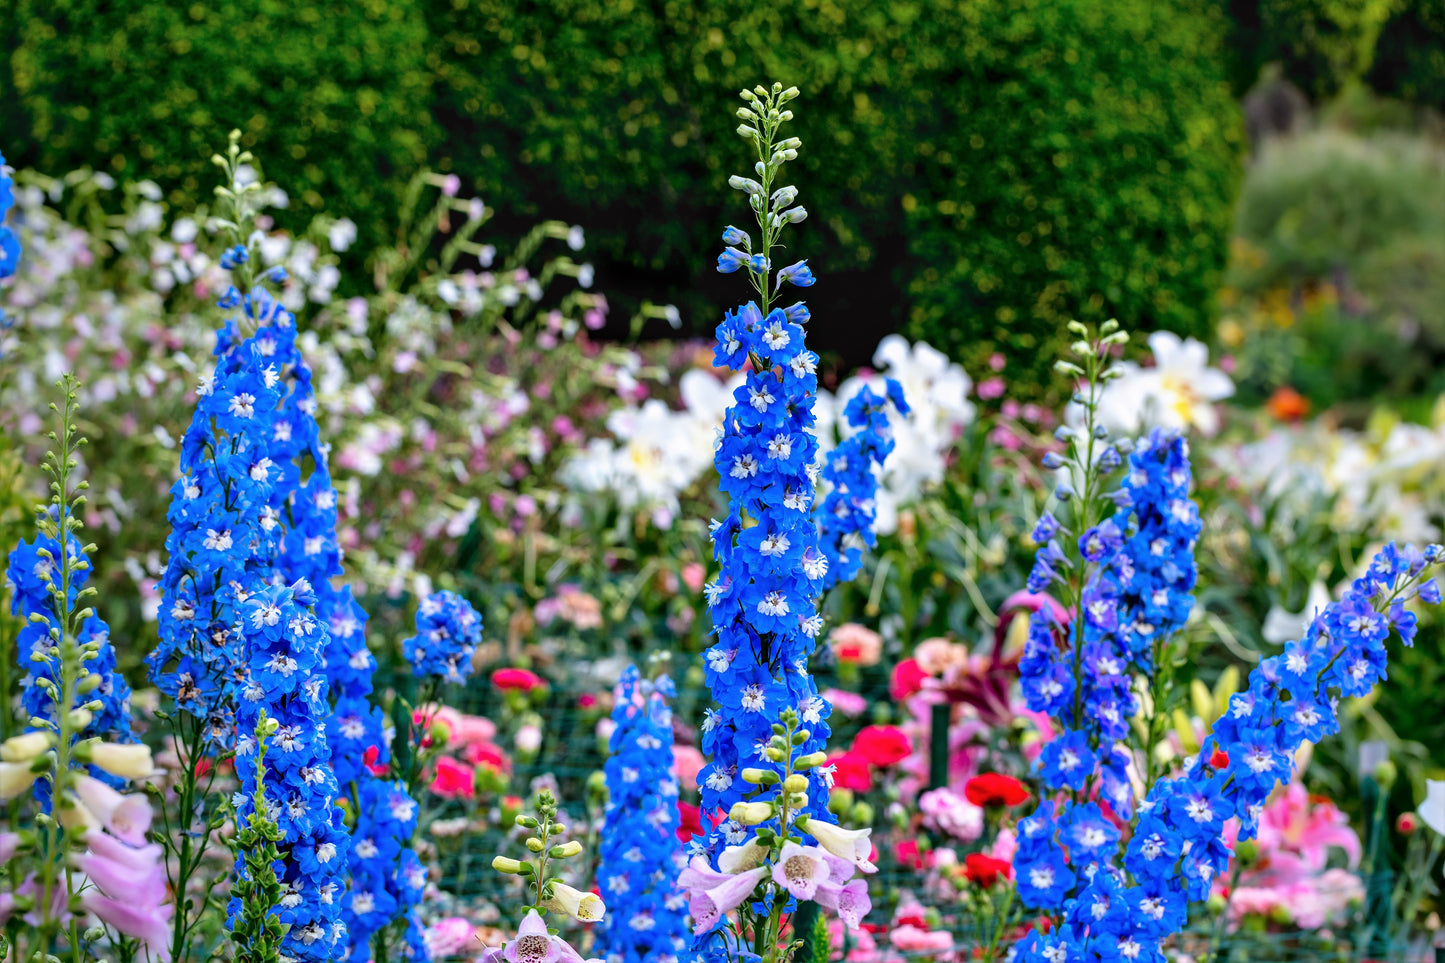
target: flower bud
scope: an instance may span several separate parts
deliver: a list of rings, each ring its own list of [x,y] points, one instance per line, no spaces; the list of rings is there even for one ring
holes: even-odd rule
[[[139,779],[151,776],[155,771],[149,747],[142,744],[123,745],[103,742],[92,746],[89,753],[91,762],[108,773],[126,779]]]
[[[758,785],[773,785],[779,782],[780,778],[775,771],[755,768],[745,768],[741,773],[742,779],[749,784]]]
[[[797,98],[800,94],[800,90],[795,86],[791,86],[781,92],[780,99],[783,102],[787,102]]]
[[[746,124],[740,124],[736,129],[737,134],[746,139],[755,139],[759,136],[756,128]]]
[[[809,786],[807,777],[798,773],[794,773],[786,778],[783,783],[783,788],[785,792],[796,793],[806,792]]]
[[[807,794],[802,792],[797,792],[787,795],[787,802],[790,808],[801,810],[806,808],[809,800]]]
[[[1420,823],[1419,817],[1413,812],[1403,812],[1397,818],[1395,826],[1397,832],[1404,836],[1409,836],[1418,830]]]
[[[28,762],[51,748],[53,737],[48,731],[37,731],[14,736],[0,743],[0,761],[18,763]]]
[[[792,738],[792,744],[795,746],[802,746],[811,736],[811,732],[807,729],[799,729],[794,734]]]
[[[492,867],[499,872],[516,875],[523,875],[522,867],[526,865],[517,860],[500,855],[494,857],[492,863]]]
[[[33,771],[31,766],[25,762],[0,762],[0,801],[11,799],[28,790],[39,774]]]
[[[827,760],[826,752],[819,751],[797,757],[794,761],[794,770],[804,771],[824,764]]]
[[[580,841],[572,840],[560,845],[549,848],[549,857],[556,859],[569,858],[581,854],[583,850],[583,846]]]
[[[729,818],[743,826],[755,826],[773,817],[773,808],[771,804],[766,802],[749,802],[739,801],[733,805],[729,811]]]
[[[764,752],[765,756],[769,761],[776,762],[783,762],[786,757],[786,750],[774,747],[769,747]]]
[[[807,218],[809,212],[803,207],[799,206],[791,208],[783,213],[783,219],[789,223],[797,224],[801,222]]]
[[[798,192],[797,188],[791,184],[774,191],[770,198],[770,203],[776,207],[787,207],[796,199]]]
[[[526,848],[533,853],[541,853],[545,847],[543,842],[539,837],[528,837],[525,842]]]
[[[521,828],[534,829],[538,827],[538,822],[533,816],[518,814],[514,820],[515,825]]]

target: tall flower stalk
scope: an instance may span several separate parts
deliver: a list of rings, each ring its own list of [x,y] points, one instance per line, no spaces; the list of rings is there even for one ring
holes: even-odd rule
[[[1040,753],[1041,801],[1033,814],[1021,821],[1014,867],[1022,903],[1056,914],[1057,926],[1028,935],[1017,947],[1019,963],[1083,959],[1162,960],[1161,942],[1185,927],[1190,902],[1206,899],[1232,857],[1223,824],[1238,816],[1241,840],[1252,839],[1267,795],[1293,775],[1295,749],[1338,731],[1334,708],[1340,698],[1364,695],[1384,673],[1386,640],[1393,630],[1409,643],[1416,627],[1406,601],[1440,602],[1440,591],[1426,576],[1443,551],[1386,548],[1338,602],[1319,613],[1302,640],[1288,644],[1283,655],[1262,660],[1196,756],[1175,773],[1157,772],[1155,748],[1162,734],[1174,653],[1172,639],[1188,618],[1196,573],[1193,551],[1201,528],[1198,510],[1189,497],[1191,477],[1186,439],[1159,430],[1142,439],[1111,439],[1096,419],[1100,387],[1117,374],[1109,362],[1111,347],[1128,338],[1111,322],[1095,334],[1076,324],[1075,361],[1060,362],[1061,371],[1083,381],[1076,395],[1079,427],[1060,429],[1065,452],[1046,455],[1044,467],[1066,473],[1056,492],[1059,514],[1045,513],[1033,533],[1039,548],[1029,582],[1030,591],[1054,591],[1076,615],[1065,628],[1045,605],[1032,618],[1019,672],[1029,708],[1052,716],[1059,733]],[[1144,799],[1136,797],[1135,780],[1143,777]]]
[[[775,187],[784,166],[797,156],[800,140],[780,137],[799,91],[776,84],[742,92],[739,133],[756,150],[755,178],[735,176],[728,183],[745,194],[756,219],[756,235],[729,226],[717,267],[723,274],[744,271],[758,298],[728,313],[717,329],[716,366],[749,371],[725,417],[714,460],[730,505],[726,519],[712,522],[713,549],[722,571],[705,590],[717,640],[706,652],[707,680],[716,704],[704,716],[702,746],[711,757],[700,774],[703,813],[716,824],[707,839],[693,841],[694,858],[678,880],[687,889],[698,945],[710,959],[759,957],[768,963],[790,959],[797,946],[787,923],[802,902],[815,901],[856,927],[869,907],[866,886],[853,872],[870,872],[868,832],[839,830],[827,813],[832,768],[826,765],[829,705],[819,696],[808,666],[823,622],[815,609],[831,565],[814,518],[816,441],[814,436],[817,358],[804,344],[805,305],[773,306],[785,283],[808,288],[815,280],[805,260],[773,271],[772,256],[785,226],[805,220],[793,185]],[[849,480],[839,474],[834,489],[851,525]],[[872,470],[861,450],[852,472]]]
[[[49,434],[54,445],[44,465],[51,478],[51,502],[36,513],[39,536],[33,545],[24,543],[12,554],[7,576],[14,594],[13,607],[29,620],[20,637],[28,671],[22,703],[28,714],[27,732],[0,742],[0,800],[11,800],[12,823],[18,814],[14,800],[32,789],[44,812],[36,819],[38,829],[25,854],[7,859],[12,890],[28,902],[33,921],[30,945],[17,948],[17,959],[48,958],[63,933],[68,957],[78,962],[85,956],[75,900],[122,933],[139,936],[163,956],[166,947],[155,939],[169,910],[149,883],[159,868],[147,850],[135,851],[132,899],[153,902],[147,914],[135,914],[113,898],[123,895],[97,881],[85,888],[81,866],[93,877],[110,863],[103,854],[115,846],[124,854],[143,842],[151,811],[142,797],[122,797],[112,788],[151,774],[150,752],[143,746],[105,740],[113,735],[129,741],[128,690],[117,674],[105,627],[85,601],[97,593],[85,583],[94,546],[81,545],[79,513],[85,502],[86,481],[75,481],[79,449],[85,444],[75,425],[78,385],[69,375],[59,383],[64,395],[59,432]],[[125,836],[123,843],[105,833]]]
[[[756,150],[755,179],[735,176],[728,183],[745,194],[757,218],[757,238],[732,226],[722,236],[728,248],[719,258],[720,272],[744,271],[759,299],[728,313],[717,329],[716,365],[749,371],[726,414],[715,461],[730,506],[726,519],[712,522],[712,541],[721,572],[705,591],[718,641],[706,651],[707,681],[717,706],[706,713],[701,746],[711,757],[700,776],[703,812],[722,821],[706,845],[714,853],[724,844],[741,842],[753,833],[725,817],[747,790],[738,773],[749,765],[778,768],[763,756],[783,711],[793,709],[810,725],[807,752],[826,745],[828,705],[818,694],[807,665],[823,622],[815,607],[829,566],[812,519],[817,442],[813,433],[817,356],[805,347],[803,323],[810,316],[802,301],[784,309],[771,307],[784,284],[809,287],[815,281],[804,260],[773,273],[771,258],[784,227],[804,219],[794,186],[773,187],[785,164],[797,156],[798,138],[780,138],[780,128],[794,116],[786,107],[798,93],[777,86],[744,92],[738,131]],[[816,774],[808,811],[826,813],[829,785]]]

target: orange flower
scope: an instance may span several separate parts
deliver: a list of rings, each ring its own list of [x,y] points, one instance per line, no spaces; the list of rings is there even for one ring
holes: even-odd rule
[[[1267,402],[1266,408],[1273,417],[1281,421],[1291,422],[1298,421],[1307,416],[1310,410],[1310,402],[1291,387],[1283,386],[1275,390]]]

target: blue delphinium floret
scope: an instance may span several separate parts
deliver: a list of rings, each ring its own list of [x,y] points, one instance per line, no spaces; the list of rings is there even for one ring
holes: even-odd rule
[[[421,676],[432,676],[456,683],[463,683],[472,670],[472,658],[482,633],[482,617],[465,598],[451,591],[440,591],[426,597],[420,603],[415,622],[416,634],[403,641],[403,654]]]
[[[907,415],[909,408],[898,382],[888,378],[883,397],[865,385],[849,401],[844,412],[845,420],[855,430],[829,453],[821,474],[828,490],[817,511],[821,547],[830,561],[823,585],[825,591],[837,584],[853,580],[861,569],[863,548],[876,546],[876,532],[878,476],[895,445],[887,410],[890,403],[899,415]]]
[[[671,710],[667,702],[672,694],[672,681],[664,677],[653,683],[640,679],[636,666],[628,666],[617,686],[612,720],[617,724],[608,742],[611,754],[604,767],[609,796],[600,840],[597,879],[608,909],[598,943],[607,963],[674,963],[692,942],[687,927],[687,899],[675,882],[686,861],[678,837],[678,784],[673,772],[673,735]]]
[[[266,796],[283,838],[276,844],[282,856],[278,874],[284,889],[277,916],[290,927],[280,949],[285,956],[318,963],[334,959],[338,947],[347,946],[341,910],[350,841],[337,802],[339,787],[330,764],[331,750],[326,738],[326,720],[331,712],[322,662],[329,631],[314,615],[316,596],[308,582],[300,579],[291,585],[257,583],[243,593],[240,625],[243,681],[236,713],[240,734],[236,742],[236,769],[242,785],[234,800],[238,819],[245,819],[255,802],[255,730],[262,712],[278,725],[268,742]]]

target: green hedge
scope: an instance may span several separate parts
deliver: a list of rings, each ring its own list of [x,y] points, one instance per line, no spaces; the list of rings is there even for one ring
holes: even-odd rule
[[[1228,48],[1233,85],[1240,94],[1256,83],[1264,64],[1279,63],[1284,77],[1301,88],[1316,101],[1327,99],[1362,77],[1373,62],[1382,29],[1401,0],[1205,0],[1218,3],[1227,11],[1230,27]]]
[[[912,82],[920,130],[917,195],[904,198],[913,261],[911,329],[966,360],[1004,351],[1016,377],[1030,372],[1044,380],[1065,321],[1119,318],[1126,326],[1207,336],[1241,169],[1242,125],[1219,60],[1222,22],[1206,14],[1187,14],[1157,0],[978,0],[948,4],[947,15],[933,18],[917,46],[946,55]]]
[[[712,271],[721,224],[745,213],[724,182],[747,161],[729,120],[738,88],[774,78],[801,87],[797,131],[805,146],[793,177],[814,217],[795,238],[823,282],[812,293],[818,345],[864,361],[881,332],[905,326],[971,361],[997,347],[1019,358],[1017,379],[1046,370],[1039,352],[1067,316],[1118,317],[1132,325],[1205,332],[1239,170],[1240,120],[1226,89],[1221,21],[1208,0],[804,0],[797,4],[749,6],[718,0],[261,0],[242,5],[156,4],[149,0],[0,0],[17,98],[0,98],[0,121],[16,161],[56,170],[95,161],[194,195],[211,183],[206,159],[232,125],[244,128],[273,177],[312,207],[322,201],[366,224],[390,218],[397,182],[424,160],[461,175],[502,213],[497,229],[522,229],[540,215],[586,224],[600,284],[611,294],[679,303],[695,331],[704,332],[737,289]]]
[[[438,118],[448,132],[448,161],[463,170],[477,157],[499,205],[528,203],[608,229],[594,236],[617,262],[672,282],[666,294],[707,319],[722,297],[708,273],[722,211],[738,211],[722,183],[745,156],[725,120],[737,89],[767,77],[798,85],[803,201],[821,217],[799,237],[824,281],[811,296],[835,310],[819,315],[821,343],[844,348],[898,322],[968,361],[1000,348],[1020,359],[1016,377],[1038,377],[1048,367],[1038,350],[1070,316],[1121,318],[1132,324],[1204,334],[1224,253],[1242,146],[1241,127],[1221,62],[1222,19],[1156,0],[941,0],[925,3],[824,0],[784,9],[710,0],[527,3],[516,0],[428,0],[433,32],[442,40]]]
[[[1381,34],[1373,67],[1368,77],[1370,84],[1379,92],[1439,110],[1445,110],[1445,4],[1438,0],[1402,0]]]
[[[426,63],[426,25],[412,0],[256,0],[221,4],[161,0],[0,0],[0,24],[5,36],[13,94],[0,97],[0,123],[12,161],[58,172],[85,164],[126,177],[150,177],[167,189],[191,198],[208,196],[217,176],[208,158],[224,146],[228,130],[239,127],[264,162],[266,175],[286,187],[299,214],[329,205],[352,214],[377,210],[383,223],[393,220],[398,181],[423,164],[436,135],[428,114],[431,79]]]

